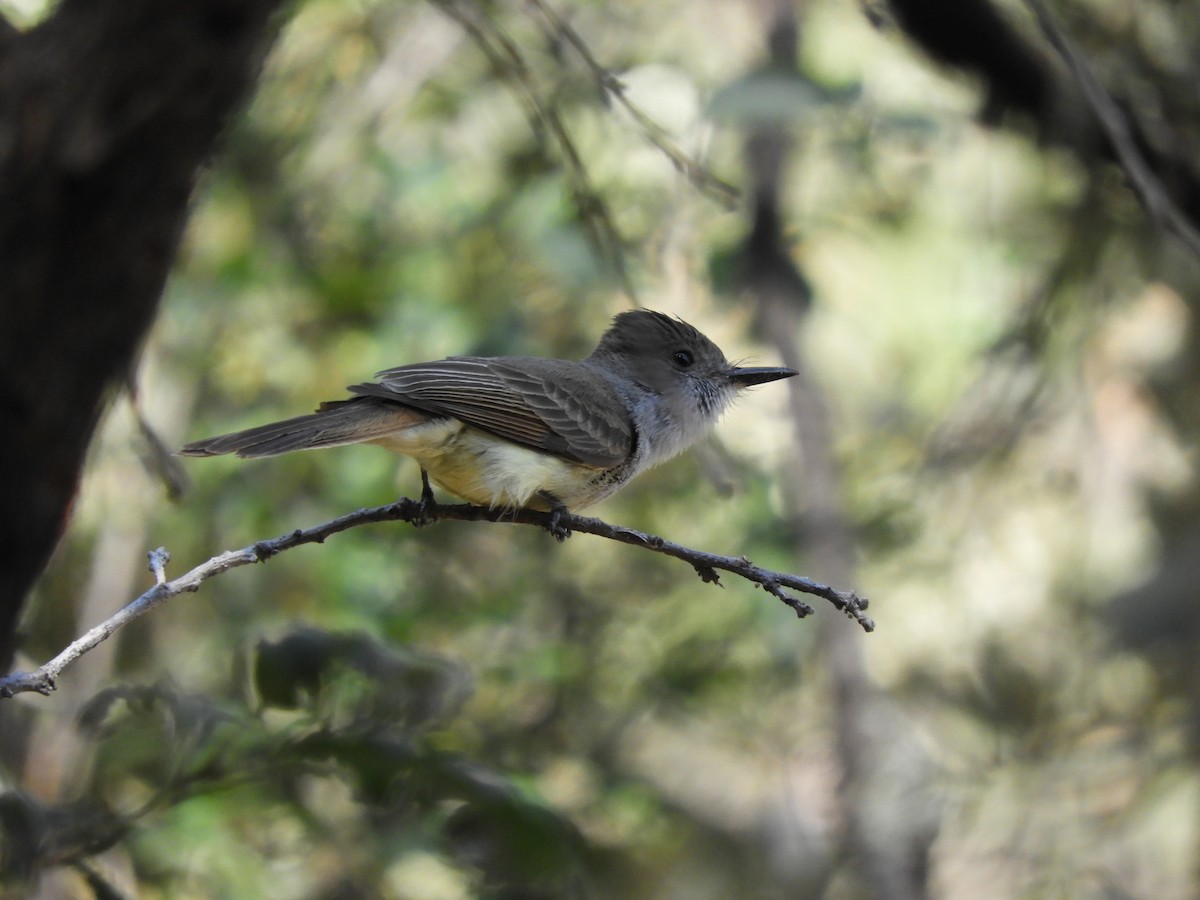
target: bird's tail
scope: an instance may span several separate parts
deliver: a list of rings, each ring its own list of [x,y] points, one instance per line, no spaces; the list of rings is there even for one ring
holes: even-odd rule
[[[178,450],[177,455],[201,457],[233,453],[242,458],[268,457],[294,451],[358,443],[375,440],[400,430],[429,420],[429,415],[400,404],[365,397],[324,403],[314,413],[189,443]]]

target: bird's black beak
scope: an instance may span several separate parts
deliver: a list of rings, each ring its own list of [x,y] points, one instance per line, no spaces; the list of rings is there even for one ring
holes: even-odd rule
[[[764,383],[795,376],[799,373],[791,368],[776,367],[736,367],[729,370],[728,376],[736,388],[743,388]]]

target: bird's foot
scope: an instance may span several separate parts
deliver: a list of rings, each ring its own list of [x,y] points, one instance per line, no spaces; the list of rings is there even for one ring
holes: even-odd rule
[[[430,484],[427,472],[421,468],[422,491],[418,502],[416,514],[411,523],[416,527],[422,527],[432,524],[436,521],[431,512],[438,506]]]
[[[557,541],[562,542],[571,536],[572,532],[569,527],[563,522],[563,518],[570,515],[568,508],[560,501],[551,494],[543,492],[542,497],[550,506],[549,520],[546,527],[549,532]]]

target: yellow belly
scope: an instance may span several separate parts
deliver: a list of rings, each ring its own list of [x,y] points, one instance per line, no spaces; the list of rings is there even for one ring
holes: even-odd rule
[[[610,495],[619,485],[604,478],[604,470],[569,461],[504,440],[451,419],[435,419],[424,424],[409,427],[371,442],[415,459],[427,472],[434,483],[469,502],[490,507],[549,509],[550,504],[544,495],[551,495],[570,509],[579,509]]]

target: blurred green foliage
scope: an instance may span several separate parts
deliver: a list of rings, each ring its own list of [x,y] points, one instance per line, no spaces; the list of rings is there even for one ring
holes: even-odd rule
[[[824,607],[808,622],[733,578],[714,589],[672,560],[578,535],[564,545],[524,527],[448,523],[362,528],[211,581],[131,627],[64,676],[61,691],[22,710],[24,760],[0,800],[1,860],[18,897],[32,860],[87,864],[42,887],[82,896],[88,881],[147,897],[858,897],[807,821],[838,831],[838,753],[821,631],[850,626]],[[945,810],[933,857],[935,892],[951,897],[1184,896],[1194,894],[1196,767],[1189,748],[1192,709],[1144,652],[1110,644],[1105,601],[1147,575],[1159,537],[1146,497],[1177,496],[1188,484],[1191,459],[1151,388],[1178,368],[1197,274],[1150,233],[1119,179],[975,122],[976,90],[925,63],[896,36],[874,31],[854,4],[807,4],[802,65],[814,96],[788,178],[793,249],[818,297],[805,345],[834,412],[843,502],[859,543],[860,583],[881,628],[861,641],[868,672],[910,721]],[[254,102],[208,173],[140,380],[144,412],[172,444],[300,413],[387,366],[454,354],[583,355],[629,297],[580,200],[579,177],[608,215],[639,301],[693,321],[735,357],[774,363],[737,298],[716,298],[710,283],[745,230],[744,218],[684,181],[641,129],[603,97],[587,68],[521,4],[480,5],[479,17],[518,49],[537,102],[560,117],[580,162],[575,174],[531,114],[518,81],[436,5],[305,0],[288,25]],[[168,545],[174,575],[220,551],[420,490],[415,467],[367,446],[260,461],[188,460],[189,492],[174,506],[137,459],[142,447],[126,401],[117,398],[94,454],[71,531],[40,588],[24,651],[39,661],[149,584],[137,566],[149,546]],[[795,550],[782,498],[807,472],[783,466],[791,433],[782,391],[764,387],[731,412],[711,447],[647,475],[595,513],[696,546],[823,579],[823,560]],[[703,118],[708,98],[734,103],[761,61],[761,25],[748,5],[566,4],[570,22],[643,110],[723,179],[741,184],[739,134]],[[51,826],[74,816],[84,843]]]

